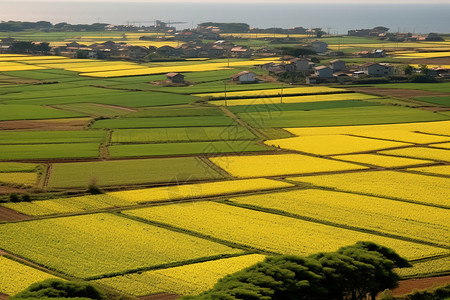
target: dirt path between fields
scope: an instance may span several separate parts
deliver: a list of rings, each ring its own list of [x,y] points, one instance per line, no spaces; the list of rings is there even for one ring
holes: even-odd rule
[[[8,208],[4,207],[0,207],[0,221],[10,221],[25,220],[30,219],[30,217],[26,215],[22,214]]]
[[[138,299],[143,300],[171,300],[180,298],[181,296],[174,294],[154,294],[156,295],[151,295],[139,297]]]
[[[399,282],[399,287],[393,290],[392,292],[394,296],[398,296],[407,294],[411,293],[414,289],[421,290],[431,288],[434,286],[441,286],[450,283],[450,275],[445,276],[433,277],[426,278],[414,279],[404,280]]]
[[[8,299],[8,295],[1,293],[0,294],[0,300],[7,300]]]
[[[0,186],[0,195],[3,195],[11,193],[24,193],[27,191],[25,190],[12,187],[4,186]]]

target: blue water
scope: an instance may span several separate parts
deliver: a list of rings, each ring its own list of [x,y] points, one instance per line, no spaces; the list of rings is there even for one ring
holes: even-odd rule
[[[391,32],[406,31],[418,33],[439,32],[450,33],[450,3],[446,4],[334,4],[318,3],[314,4],[286,3],[275,4],[269,3],[207,3],[166,3],[100,2],[41,2],[0,0],[0,21],[10,20],[31,21],[47,20],[52,22],[85,23],[101,22],[115,24],[127,24],[128,22],[145,25],[152,25],[154,20],[186,22],[175,26],[179,29],[194,27],[199,23],[208,21],[225,22],[243,22],[248,24],[252,27],[267,28],[272,26],[287,28],[295,26],[312,27],[321,27],[326,31],[333,33],[346,33],[348,29],[371,28],[378,26],[385,26],[391,28]]]

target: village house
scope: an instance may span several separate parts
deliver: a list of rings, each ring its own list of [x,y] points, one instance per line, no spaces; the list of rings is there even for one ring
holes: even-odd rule
[[[324,66],[314,67],[314,73],[317,77],[322,78],[329,78],[333,77],[333,71],[331,68]]]
[[[331,60],[329,64],[331,69],[335,72],[345,70],[346,68],[346,63],[344,61],[340,60]]]
[[[171,83],[180,84],[184,83],[184,75],[174,72],[170,72],[172,73],[167,73],[166,75],[167,81],[168,79]]]
[[[360,71],[364,72],[366,75],[376,77],[380,77],[393,75],[394,70],[392,65],[379,63],[365,63],[359,67]]]
[[[247,71],[243,71],[231,76],[231,79],[234,81],[238,81],[241,83],[254,83],[258,82],[257,78],[255,77],[257,76],[255,73]]]
[[[310,69],[309,62],[310,61],[304,58],[294,58],[290,60],[289,59],[289,64],[286,65],[286,71],[288,71],[288,69],[287,69],[289,65],[293,66],[293,70],[292,71],[298,72],[302,72],[307,71]]]
[[[157,49],[157,51],[156,51],[158,55],[165,57],[179,56],[181,52],[180,49],[175,48],[170,46],[165,45]]]
[[[311,44],[312,50],[313,50],[318,53],[323,53],[327,52],[328,48],[328,44],[327,43],[315,40]]]
[[[9,53],[9,52],[11,49],[13,42],[14,44],[15,39],[13,38],[2,38],[0,42],[0,53]]]
[[[141,59],[148,55],[150,52],[150,50],[145,47],[139,46],[128,46],[124,51],[126,56],[132,59]]]
[[[237,46],[239,47],[233,47],[230,52],[232,57],[241,58],[250,58],[252,53],[251,50],[245,47]]]

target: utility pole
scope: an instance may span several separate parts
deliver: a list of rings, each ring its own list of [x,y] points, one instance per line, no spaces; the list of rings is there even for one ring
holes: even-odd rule
[[[283,83],[281,86],[280,101],[281,105],[283,102]]]
[[[224,80],[224,90],[225,102],[225,106],[227,106],[227,89],[226,80]]]

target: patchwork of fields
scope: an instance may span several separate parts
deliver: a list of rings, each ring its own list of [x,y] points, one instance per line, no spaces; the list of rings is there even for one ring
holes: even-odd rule
[[[187,61],[140,64],[121,61],[80,60],[54,56],[0,56],[0,293],[12,295],[32,283],[45,278],[77,278],[133,296],[163,293],[194,295],[212,287],[218,279],[275,254],[305,255],[321,251],[330,251],[361,240],[369,240],[390,247],[413,263],[413,268],[397,270],[404,277],[448,274],[449,239],[450,115],[446,112],[424,110],[406,99],[370,95],[340,87],[318,86],[284,86],[276,81],[252,85],[228,84],[224,93],[224,80],[245,69],[278,59],[260,60],[234,59],[228,64],[227,60]],[[450,83],[427,84],[381,85],[384,89],[410,89],[450,93]],[[187,86],[166,86],[158,84],[167,72],[186,72]],[[416,99],[437,108],[448,106],[447,96]],[[425,52],[396,54],[402,57],[426,57]],[[358,45],[356,38],[341,47],[350,49]],[[264,70],[254,69],[260,75],[267,75]],[[101,194],[92,194],[96,188],[103,190]]]

